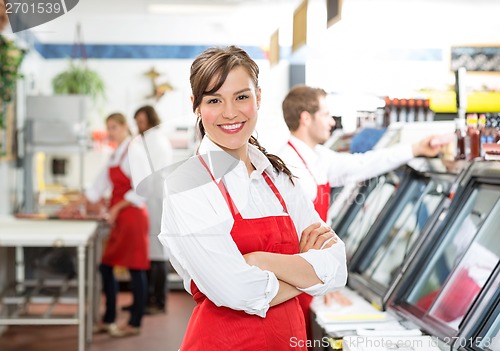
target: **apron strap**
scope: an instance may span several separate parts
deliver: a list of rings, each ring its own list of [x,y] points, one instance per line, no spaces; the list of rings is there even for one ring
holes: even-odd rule
[[[285,202],[276,186],[275,185],[269,177],[265,171],[262,174],[267,183],[272,190],[275,195],[279,201],[283,208],[286,213],[288,214],[287,206],[286,206]]]
[[[239,218],[241,218],[241,214],[239,212],[222,180],[222,178],[220,182],[217,182],[205,161],[201,155],[197,155],[198,158],[203,167],[206,169],[210,176],[213,182],[216,184],[220,191],[227,204],[234,219]]]
[[[128,147],[130,143],[131,142],[128,142],[124,149],[124,150],[120,158],[120,160],[119,165],[120,163],[120,166],[123,161],[128,152]]]
[[[127,150],[130,143],[131,142],[127,142],[127,145],[126,145],[122,154],[120,157],[118,164],[118,166],[122,166],[120,165],[122,164],[124,159],[128,152],[128,150]],[[116,153],[116,150],[112,155],[108,163],[109,164],[114,157]]]
[[[230,195],[221,178],[221,182],[217,182],[205,161],[201,155],[197,155],[200,162],[207,171],[212,179],[212,181],[216,184],[225,200],[229,208],[234,219],[238,219],[242,218],[241,213],[239,212]],[[284,200],[279,191],[276,187],[265,171],[262,174],[265,180],[282,206],[284,211],[288,214],[288,210]]]
[[[305,160],[304,159],[293,144],[289,141],[288,140],[288,145],[294,150],[303,163],[307,170],[309,172],[317,186],[318,186],[318,183],[315,177],[309,168]]]

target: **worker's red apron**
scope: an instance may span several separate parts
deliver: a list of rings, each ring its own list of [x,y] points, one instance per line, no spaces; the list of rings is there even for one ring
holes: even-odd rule
[[[315,209],[320,216],[323,221],[327,221],[327,215],[330,204],[330,196],[331,188],[329,182],[319,185],[315,177],[309,168],[305,160],[294,146],[289,140],[288,145],[295,151],[312,177],[317,187],[317,195],[313,203]],[[312,339],[312,333],[310,321],[310,305],[313,298],[310,294],[303,293],[298,296],[300,304],[302,308],[305,318],[308,337],[310,339]]]
[[[312,177],[317,187],[317,195],[313,203],[315,209],[320,216],[323,221],[327,221],[327,215],[330,204],[330,196],[331,188],[329,182],[320,185],[311,171],[308,166],[304,159],[298,151],[290,141],[288,141],[288,145],[295,151]]]
[[[265,318],[224,307],[219,307],[212,303],[197,287],[192,280],[190,289],[194,299],[197,303],[190,320],[181,349],[183,351],[227,351],[232,350],[245,351],[306,350],[306,331],[303,317],[297,297],[269,308]],[[226,201],[234,219],[234,224],[231,230],[231,235],[241,254],[245,254],[257,251],[262,251],[285,254],[295,254],[299,252],[299,246],[297,234],[293,222],[289,216],[273,216],[250,219],[244,219],[237,209],[222,181],[217,183],[203,160],[200,156],[199,159],[211,175],[213,180],[217,185]],[[265,171],[262,175],[287,213],[287,208],[281,195]],[[226,289],[223,285],[219,289]]]
[[[148,252],[149,248],[148,241],[148,215],[145,207],[139,208],[132,205],[128,205],[119,212],[110,233],[102,259],[102,263],[112,266],[120,266],[133,269],[145,270],[149,268],[149,264]],[[125,194],[132,188],[131,181],[123,172],[120,167],[126,152],[125,150],[120,161],[117,166],[109,168],[109,176],[113,187],[110,208],[124,199]]]

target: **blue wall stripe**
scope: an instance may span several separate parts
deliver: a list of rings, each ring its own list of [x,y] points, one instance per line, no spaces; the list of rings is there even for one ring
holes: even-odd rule
[[[207,48],[220,45],[148,45],[126,44],[85,44],[86,53],[88,58],[95,59],[193,59],[200,53]],[[355,55],[359,54],[368,59],[405,61],[443,61],[443,50],[438,48],[386,48],[369,52],[359,49],[349,53],[351,55]],[[73,44],[59,44],[41,43],[33,34],[24,39],[31,43],[34,48],[38,51],[43,58],[48,59],[62,59],[71,57],[74,46]],[[306,62],[306,55],[307,47],[292,54],[290,47],[280,47],[280,53],[281,59],[293,62]],[[266,59],[266,54],[261,47],[255,46],[242,46],[249,54],[253,59]]]
[[[126,44],[122,45],[116,44],[85,44],[87,58],[96,59],[193,59],[204,50],[213,46],[191,45],[134,45]],[[34,48],[46,59],[58,59],[71,57],[74,46],[73,44],[38,44]],[[254,59],[265,59],[265,53],[260,47],[252,46],[241,46]],[[76,54],[80,54],[80,48],[75,48]]]

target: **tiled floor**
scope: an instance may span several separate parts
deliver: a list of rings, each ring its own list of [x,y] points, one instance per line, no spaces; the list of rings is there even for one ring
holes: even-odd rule
[[[168,313],[164,315],[144,316],[142,330],[140,335],[121,339],[116,339],[104,334],[94,335],[94,339],[87,351],[177,351],[181,343],[190,315],[195,304],[190,295],[183,291],[171,291],[168,298]],[[11,326],[0,338],[0,351],[77,351],[77,328],[73,326]],[[130,304],[131,295],[127,293],[121,293],[119,297],[119,306]],[[127,321],[128,312],[119,312],[118,323]]]

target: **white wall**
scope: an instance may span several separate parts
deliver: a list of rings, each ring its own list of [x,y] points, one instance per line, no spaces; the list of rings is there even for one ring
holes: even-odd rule
[[[307,80],[312,84],[319,84],[333,91],[351,90],[369,92],[384,93],[396,90],[400,92],[428,87],[441,88],[454,83],[454,78],[449,69],[449,51],[451,46],[466,45],[498,45],[500,40],[500,23],[497,19],[500,8],[500,2],[397,1],[393,0],[378,1],[356,0],[345,0],[341,21],[326,30],[312,29],[316,34],[310,45],[310,52],[307,70]],[[442,50],[442,61],[414,61],[392,60],[386,56],[389,51],[408,48],[435,49]],[[500,88],[499,75],[470,74],[469,84],[476,89],[485,84],[493,88]]]
[[[306,72],[306,83],[313,86],[319,86],[328,91],[340,94],[340,98],[335,99],[336,104],[331,106],[332,112],[342,113],[348,129],[353,129],[356,111],[364,101],[363,96],[370,95],[401,97],[418,97],[417,90],[425,88],[444,90],[452,89],[454,82],[454,74],[449,70],[450,47],[464,45],[498,45],[500,41],[500,23],[497,18],[500,11],[500,2],[486,1],[468,1],[394,0],[375,1],[363,0],[343,0],[342,19],[327,30],[324,25],[326,19],[319,0],[311,0],[309,9],[316,21],[310,21],[309,24]],[[491,89],[500,90],[500,74],[489,74],[467,73],[467,90],[481,89],[485,86]],[[438,49],[442,54],[442,59],[438,61],[403,60],[390,56],[391,52],[397,55],[402,54],[408,49]]]
[[[136,109],[145,103],[155,105],[163,121],[167,122],[171,119],[178,119],[190,114],[189,103],[190,99],[189,88],[189,60],[140,60],[118,59],[106,59],[100,60],[90,59],[87,63],[88,67],[96,72],[103,78],[106,88],[106,100],[98,103],[97,110],[92,117],[91,125],[95,128],[104,128],[104,120],[107,115],[113,112],[121,112],[127,115],[131,122]],[[52,94],[51,82],[53,77],[67,68],[68,60],[45,60],[43,73],[41,79],[39,94]],[[174,87],[174,91],[166,93],[157,103],[155,99],[146,98],[152,94],[152,81],[144,74],[153,67],[162,74],[157,80],[158,84],[167,81]]]
[[[92,129],[105,129],[104,120],[107,115],[113,112],[122,112],[128,117],[131,128],[135,133],[135,124],[133,120],[133,115],[136,109],[144,104],[151,104],[155,106],[163,122],[172,130],[177,126],[184,126],[193,127],[195,123],[195,118],[192,110],[190,98],[191,92],[189,81],[189,71],[192,60],[88,60],[88,67],[100,73],[106,85],[106,100],[99,105],[90,116]],[[270,150],[276,149],[289,135],[281,116],[281,102],[287,92],[288,82],[288,64],[284,61],[278,66],[271,69],[267,60],[256,60],[260,68],[260,83],[262,90],[262,103],[259,112],[259,120],[256,130],[256,134],[263,145]],[[68,64],[67,60],[46,60],[42,63],[43,69],[39,74],[36,89],[29,91],[33,94],[47,95],[52,94],[51,80],[56,74],[65,69]],[[70,155],[62,153],[51,153],[46,155],[45,173],[47,182],[51,182],[50,171],[50,162],[53,157],[63,157],[69,159],[68,170],[69,174],[64,179],[65,184],[72,187],[78,187],[79,181],[78,167],[79,163],[77,155]],[[157,83],[167,81],[174,86],[174,91],[166,93],[159,101],[145,97],[152,93],[151,80],[143,74],[153,67],[162,74]],[[89,186],[99,169],[102,160],[94,162],[97,156],[87,155],[85,165],[84,185]]]
[[[212,3],[214,11],[198,11],[187,14],[178,13],[168,14],[152,14],[142,8],[133,8],[141,5],[143,1],[129,0],[122,1],[118,0],[86,0],[80,2],[73,10],[61,17],[33,29],[38,38],[43,42],[58,43],[70,43],[74,41],[76,23],[81,23],[84,42],[88,43],[165,44],[196,45],[225,45],[229,44],[267,46],[272,32],[276,30],[280,22],[292,16],[294,9],[301,0],[265,1],[248,1],[232,8],[217,8],[217,4]]]
[[[367,94],[400,96],[411,95],[421,88],[446,89],[455,82],[449,70],[449,50],[452,45],[485,44],[499,44],[500,23],[496,18],[500,10],[500,2],[480,0],[476,1],[386,0],[380,1],[358,0],[343,0],[342,20],[326,31],[324,0],[310,0],[309,31],[306,68],[306,83],[338,94],[331,107],[332,111],[354,119],[355,113]],[[86,43],[135,44],[208,44],[267,45],[269,36],[276,28],[280,27],[280,44],[286,46],[291,44],[291,11],[272,16],[272,10],[262,11],[258,17],[254,9],[224,17],[225,14],[189,17],[153,16],[126,14],[115,17],[107,15],[95,15],[76,8],[74,12],[36,28],[35,33],[43,42],[70,44],[73,40],[75,20],[82,22],[83,38]],[[88,60],[88,66],[103,75],[107,88],[107,101],[92,115],[92,128],[103,128],[103,118],[110,112],[121,111],[131,118],[136,108],[145,103],[154,104],[166,123],[191,125],[195,123],[190,107],[189,68],[192,60],[116,60]],[[277,67],[269,68],[266,61],[258,62],[262,69],[261,80],[263,99],[257,131],[261,142],[272,150],[286,138],[287,132],[281,117],[281,102],[288,88],[288,61],[284,60]],[[67,60],[33,60],[29,77],[34,77],[31,91],[40,94],[51,94],[51,78],[66,67]],[[394,60],[387,57],[391,50],[403,50],[412,48],[442,50],[442,61],[429,61]],[[163,74],[157,81],[168,80],[176,89],[157,101],[144,99],[151,91],[150,80],[143,74],[153,66]],[[500,75],[468,74],[470,89],[484,86],[500,89]],[[247,28],[244,32],[236,32],[235,26]]]
[[[15,192],[19,185],[20,180],[17,176],[17,172],[13,161],[0,161],[0,217],[12,213],[14,208],[17,194]]]
[[[145,103],[154,105],[158,112],[163,122],[178,125],[194,125],[195,121],[190,100],[191,92],[189,81],[189,71],[192,60],[141,60],[115,59],[113,60],[88,60],[88,67],[98,72],[104,80],[106,87],[106,100],[99,104],[97,115],[92,116],[92,127],[97,128],[104,128],[104,118],[110,113],[117,111],[125,113],[133,126],[133,115],[136,109]],[[264,115],[275,116],[281,112],[281,101],[286,93],[288,66],[284,61],[282,65],[271,70],[267,61],[263,60],[256,60],[260,68],[260,82],[263,92],[263,98],[260,113]],[[51,79],[67,67],[67,60],[44,60],[36,94],[47,95],[52,94]],[[157,101],[146,97],[152,93],[151,80],[143,74],[153,67],[163,75],[156,80],[160,83],[167,81],[174,87],[173,91],[167,93]]]
[[[262,103],[259,112],[259,120],[256,129],[256,135],[260,143],[271,152],[275,152],[287,140],[289,133],[282,116],[281,104],[288,91],[288,82],[289,62],[283,61],[277,65],[272,67],[262,64],[260,64],[268,69],[261,73],[260,83],[262,90]]]

